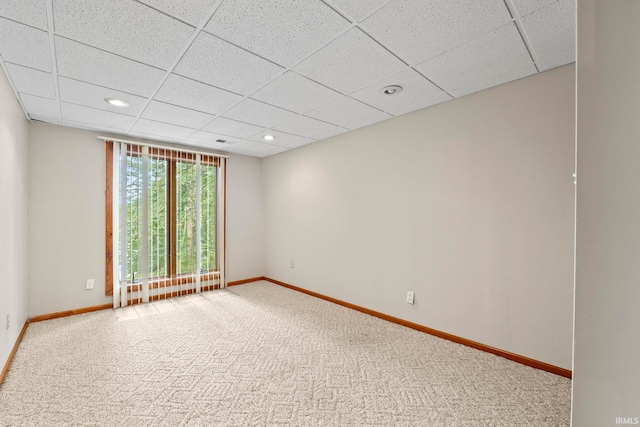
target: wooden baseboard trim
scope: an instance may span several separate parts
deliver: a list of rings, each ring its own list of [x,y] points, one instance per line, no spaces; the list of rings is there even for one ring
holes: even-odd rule
[[[266,277],[263,280],[315,297],[388,321],[454,342],[480,350],[535,368],[542,370],[571,379],[572,377],[572,371],[553,365],[493,347],[474,341],[424,326],[359,306],[330,297],[273,279]]]
[[[3,384],[11,364],[25,333],[29,323],[29,321],[26,321],[23,326],[21,332],[17,338],[13,348],[10,354],[0,375],[0,384]]]
[[[59,318],[77,315],[101,310],[113,308],[113,304],[104,304],[102,305],[92,306],[88,307],[70,310],[47,314],[35,316],[30,318],[29,321],[31,323],[54,319]]]
[[[264,280],[268,280],[263,276],[259,276],[261,277],[256,277],[248,279],[241,280],[230,282],[227,283],[227,286],[235,286],[248,283]]]

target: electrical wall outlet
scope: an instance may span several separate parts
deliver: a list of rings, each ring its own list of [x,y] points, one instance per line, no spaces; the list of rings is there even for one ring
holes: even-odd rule
[[[84,289],[89,290],[94,289],[94,279],[87,279],[86,284],[86,288]]]
[[[7,314],[6,317],[6,329],[9,329],[10,325],[10,314]]]
[[[407,291],[407,295],[406,302],[409,304],[414,304],[414,292],[412,291]]]
[[[293,269],[294,269],[294,262],[292,259],[290,262],[290,268]]]

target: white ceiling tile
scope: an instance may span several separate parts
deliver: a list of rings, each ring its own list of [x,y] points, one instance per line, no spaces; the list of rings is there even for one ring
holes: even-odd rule
[[[511,0],[516,10],[517,15],[522,17],[523,16],[534,11],[550,4],[559,1],[557,0]]]
[[[389,1],[390,0],[331,0],[331,3],[348,16],[358,22],[361,21]]]
[[[142,139],[152,141],[166,142],[175,144],[179,144],[183,145],[180,139],[171,137],[151,134],[146,133],[142,132],[131,132],[126,135],[129,137],[133,137],[138,139]]]
[[[240,94],[246,95],[254,91],[281,73],[284,69],[253,54],[237,47],[206,33],[200,33],[175,69],[175,73],[221,88]]]
[[[314,138],[318,135],[324,135],[332,132],[339,133],[347,131],[346,129],[327,123],[318,120],[303,116],[298,116],[290,120],[274,128],[274,129],[288,133],[310,138]]]
[[[165,73],[158,69],[79,43],[60,37],[56,37],[56,47],[58,74],[64,76],[133,94],[149,97],[163,78]]]
[[[306,114],[308,116],[349,129],[354,129],[387,119],[392,117],[392,116],[346,96],[341,99],[321,107]]]
[[[256,135],[252,136],[249,140],[262,143],[267,143],[271,145],[285,146],[288,147],[305,145],[314,141],[313,139],[303,137],[289,134],[272,130],[266,130]],[[262,138],[266,135],[270,135],[276,138],[267,142]]]
[[[174,125],[141,118],[137,120],[130,133],[143,133],[149,135],[159,136],[181,140],[185,138],[196,130]]]
[[[294,72],[288,71],[252,95],[251,97],[258,100],[299,113],[303,113],[310,110],[342,97],[339,93],[315,82]]]
[[[537,64],[539,71],[545,71],[577,61],[574,55],[568,52],[563,55],[556,56],[542,61],[538,61]]]
[[[144,63],[165,69],[175,60],[193,32],[194,28],[138,2],[133,0],[85,1],[69,0],[54,0],[54,14],[56,34]]]
[[[134,117],[103,110],[62,102],[61,105],[62,121],[66,120],[79,122],[109,127],[113,129],[128,130],[134,121]]]
[[[317,52],[295,67],[296,71],[314,80],[343,93],[350,93],[386,76],[406,68],[404,64],[380,45],[357,28],[354,28]]]
[[[218,117],[202,129],[215,133],[218,133],[222,135],[226,135],[241,139],[254,135],[262,130],[262,127],[257,126],[246,123],[233,120],[222,117]]]
[[[489,84],[497,85],[506,82],[505,78],[510,78],[512,70],[520,70],[516,78],[535,73],[536,71],[530,56],[517,28],[513,22],[466,44],[416,66],[416,69],[422,73],[432,81],[456,97],[468,93],[469,88],[475,88],[479,82],[483,89]]]
[[[552,4],[522,18],[522,23],[537,57],[538,61],[544,61],[556,57],[566,57],[571,59],[567,63],[574,62],[576,54],[576,41],[575,36],[576,26],[575,22],[576,8],[576,4],[575,0],[561,0]]]
[[[6,65],[8,73],[17,91],[23,93],[49,98],[56,98],[53,77],[51,73],[41,71],[12,64],[8,63]]]
[[[54,118],[59,116],[57,100],[46,98],[25,94],[19,94],[26,111],[30,116],[34,115]]]
[[[235,144],[228,146],[227,151],[232,152],[259,157],[265,157],[283,152],[289,150],[289,148],[281,146],[274,145],[257,142],[246,140],[242,140]]]
[[[223,115],[225,117],[268,128],[278,125],[296,116],[296,114],[261,102],[250,99],[245,99],[237,105],[232,108]]]
[[[156,95],[154,99],[176,105],[217,115],[225,111],[230,107],[241,100],[242,96],[190,79],[171,73]]]
[[[214,118],[214,116],[197,111],[176,106],[156,101],[151,101],[141,116],[143,118],[163,122],[194,129],[197,129],[203,126]]]
[[[4,61],[17,64],[36,69],[49,72],[51,71],[51,56],[49,42],[49,37],[47,32],[0,17],[0,53]]]
[[[85,106],[112,112],[131,116],[135,116],[139,115],[146,102],[146,98],[107,88],[63,77],[59,77],[58,82],[61,101]],[[125,108],[113,106],[105,101],[106,98],[115,98],[126,102],[130,105]]]
[[[122,136],[123,136],[127,133],[121,129],[110,128],[110,127],[103,125],[98,125],[87,123],[79,122],[71,120],[63,120],[61,124],[64,126],[100,132],[106,132]]]
[[[390,49],[412,65],[433,57],[455,47],[510,21],[511,16],[503,0],[486,0],[480,1],[458,0],[395,0],[375,13],[363,22],[364,27],[377,37],[383,40]]]
[[[54,117],[43,116],[36,114],[29,114],[30,119],[53,124],[59,125],[60,123],[59,119]]]
[[[189,136],[186,142],[194,142],[199,144],[203,144],[208,146],[217,148],[225,146],[225,143],[220,143],[216,140],[223,140],[228,142],[226,146],[232,145],[237,142],[237,139],[232,138],[228,136],[213,133],[200,130]]]
[[[393,115],[401,115],[422,108],[443,102],[453,98],[447,94],[418,73],[412,69],[408,68],[401,72],[391,76],[366,88],[360,90],[350,95],[350,96],[363,102]],[[402,91],[393,95],[386,95],[382,93],[381,88],[389,85],[398,85],[402,87]]]
[[[318,140],[321,140],[347,132],[348,132],[348,130],[341,128],[336,128],[341,130],[337,131],[336,130],[317,135],[314,137]]]
[[[167,14],[190,24],[196,27],[200,24],[204,17],[208,15],[213,3],[211,0],[138,0],[141,2],[146,4]]]
[[[48,28],[46,2],[46,0],[2,0],[0,3],[0,15],[19,22],[45,30]]]
[[[225,0],[204,29],[209,32],[281,65],[291,66],[328,42],[349,27],[349,23],[320,0],[297,1],[293,0],[272,0],[267,2],[260,0]]]
[[[483,79],[465,82],[463,85],[459,86],[455,89],[455,96],[458,97],[496,86],[535,74],[537,71],[534,65],[532,63],[513,68],[501,70],[497,70],[495,74]]]
[[[226,144],[213,142],[214,143],[208,142],[199,142],[190,140],[188,141],[182,141],[181,144],[186,145],[190,147],[197,148],[203,148],[207,150],[214,150],[220,154],[220,152],[228,154],[229,150],[228,149],[234,145],[230,144]]]

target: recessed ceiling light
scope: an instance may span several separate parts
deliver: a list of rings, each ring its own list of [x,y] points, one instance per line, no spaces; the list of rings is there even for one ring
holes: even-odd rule
[[[106,102],[114,106],[120,107],[125,108],[123,107],[127,107],[130,105],[126,102],[118,99],[112,98],[105,98],[105,102]]]
[[[400,93],[403,89],[402,86],[396,85],[391,85],[384,87],[383,87],[380,92],[386,95],[392,95]]]
[[[276,138],[272,135],[264,135],[263,138],[264,139],[268,141],[274,140]]]

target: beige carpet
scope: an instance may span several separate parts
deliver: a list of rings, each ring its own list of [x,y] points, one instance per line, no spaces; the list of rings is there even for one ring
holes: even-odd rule
[[[27,331],[4,384],[0,388],[0,426],[452,426],[569,426],[570,380],[406,328],[262,281],[203,294],[210,303],[174,304],[182,308],[138,317],[109,310],[32,324]]]

